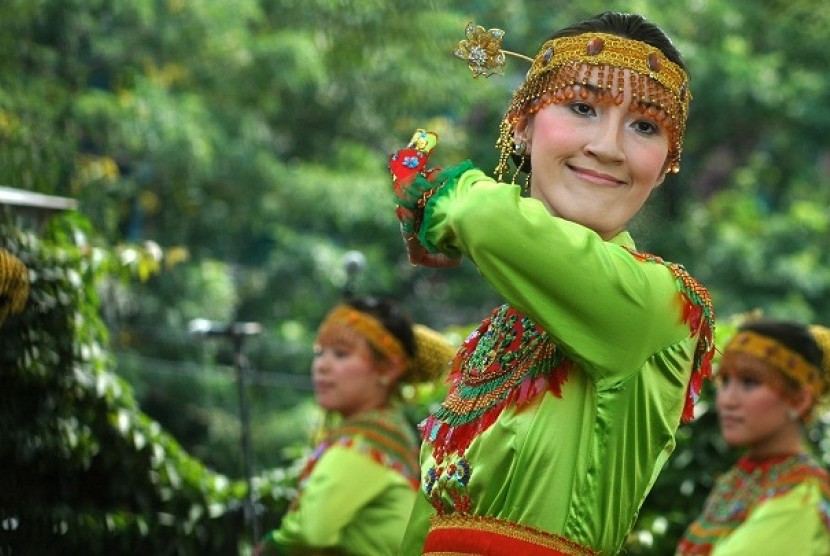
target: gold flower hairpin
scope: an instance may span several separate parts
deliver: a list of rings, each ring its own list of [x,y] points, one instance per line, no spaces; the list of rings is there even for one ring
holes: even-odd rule
[[[474,78],[481,76],[489,77],[495,74],[503,75],[507,54],[533,63],[533,59],[518,53],[502,49],[502,42],[505,32],[500,29],[491,29],[487,30],[471,22],[466,25],[465,33],[466,39],[459,41],[458,46],[453,53],[458,58],[466,60]]]

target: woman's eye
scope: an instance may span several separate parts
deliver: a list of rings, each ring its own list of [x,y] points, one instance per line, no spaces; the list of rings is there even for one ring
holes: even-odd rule
[[[762,384],[762,381],[755,377],[747,375],[739,375],[741,374],[734,375],[731,373],[720,373],[715,380],[717,388],[723,388],[733,383],[735,383],[738,387],[747,389],[754,388]]]
[[[749,388],[753,388],[761,384],[758,379],[751,377],[741,377],[740,381],[742,386]]]
[[[594,115],[595,113],[593,106],[587,103],[581,102],[575,102],[570,105],[571,110],[575,113],[579,115],[585,116]]]
[[[638,120],[633,125],[636,131],[642,134],[647,135],[654,135],[659,134],[660,130],[659,126],[653,122],[646,120]]]

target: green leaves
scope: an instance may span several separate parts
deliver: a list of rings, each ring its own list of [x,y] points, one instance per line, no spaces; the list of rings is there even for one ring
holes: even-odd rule
[[[80,229],[72,227],[71,220],[57,221],[43,239],[4,223],[0,228],[0,247],[13,253],[27,265],[31,279],[31,295],[24,312],[10,317],[0,329],[3,340],[0,361],[0,512],[5,523],[14,523],[12,530],[5,528],[0,547],[26,553],[59,550],[65,554],[131,553],[226,554],[235,552],[243,530],[238,513],[245,495],[245,485],[214,473],[186,453],[177,442],[138,409],[129,384],[113,373],[112,359],[106,349],[107,333],[99,315],[100,305],[92,287],[121,258],[117,252],[93,261],[88,246],[74,243]],[[260,502],[282,513],[290,491],[280,486],[292,480],[288,474],[259,479]]]

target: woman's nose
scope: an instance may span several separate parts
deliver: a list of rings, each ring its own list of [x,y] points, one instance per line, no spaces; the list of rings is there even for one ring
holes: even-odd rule
[[[726,407],[735,404],[737,400],[737,393],[736,386],[733,381],[724,381],[718,387],[716,393],[716,403],[718,407],[722,406]]]
[[[604,114],[598,118],[588,142],[585,146],[586,152],[599,159],[606,162],[618,163],[624,160],[625,156],[622,143],[623,139],[623,132],[622,123],[619,115],[613,114]]]
[[[311,366],[311,370],[313,374],[321,374],[327,371],[328,365],[328,359],[324,352],[323,353],[315,354]]]

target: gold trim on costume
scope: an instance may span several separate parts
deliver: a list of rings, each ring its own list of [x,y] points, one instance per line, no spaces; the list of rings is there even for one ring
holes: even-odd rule
[[[597,553],[590,548],[563,537],[549,533],[533,527],[516,523],[506,520],[487,516],[465,515],[451,514],[453,515],[437,515],[431,518],[429,531],[445,529],[457,529],[462,530],[462,535],[470,534],[474,535],[478,532],[488,533],[509,539],[517,540],[544,548],[558,551],[562,553],[577,556],[592,556]]]

